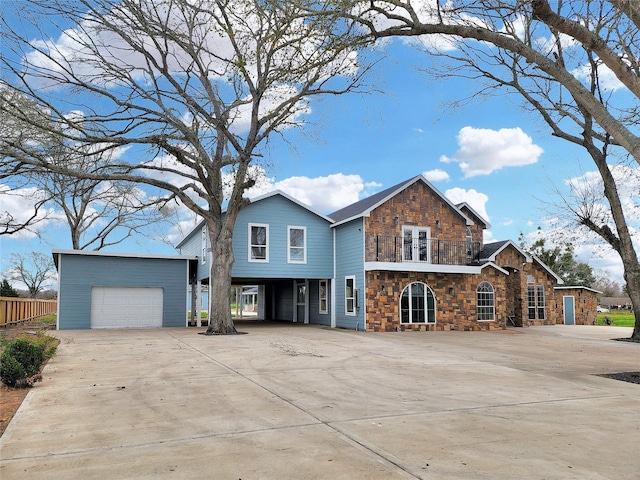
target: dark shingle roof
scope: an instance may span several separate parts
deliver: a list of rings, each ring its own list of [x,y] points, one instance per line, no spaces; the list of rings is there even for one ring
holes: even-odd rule
[[[479,253],[478,258],[481,259],[489,259],[505,245],[510,240],[501,241],[485,244],[483,248]]]
[[[407,180],[386,189],[373,195],[350,205],[328,215],[332,219],[337,223],[350,218],[359,216],[398,190],[400,190],[417,179],[414,176],[414,178]]]

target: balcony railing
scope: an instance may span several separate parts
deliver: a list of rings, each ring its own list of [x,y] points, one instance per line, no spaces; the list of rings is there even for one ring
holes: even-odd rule
[[[387,236],[366,236],[366,262],[387,262],[398,263],[402,262],[423,263],[429,263],[443,265],[469,265],[477,261],[481,246],[479,242],[475,242],[426,238],[414,238]]]

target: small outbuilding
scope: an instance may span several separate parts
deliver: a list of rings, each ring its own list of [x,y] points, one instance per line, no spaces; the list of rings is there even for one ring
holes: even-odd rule
[[[132,254],[73,250],[54,250],[53,255],[58,274],[58,329],[128,328],[155,327],[183,327],[187,325],[187,290],[190,274],[197,266],[197,258],[184,256]]]
[[[556,324],[575,325],[597,325],[597,310],[598,302],[597,295],[603,293],[592,288],[581,286],[554,286],[556,309]]]

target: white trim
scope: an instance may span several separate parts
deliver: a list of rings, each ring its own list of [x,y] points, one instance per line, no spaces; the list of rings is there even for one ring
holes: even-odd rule
[[[56,253],[58,259],[57,266],[57,278],[58,292],[57,301],[56,324],[56,330],[60,330],[60,318],[61,296],[62,291],[61,286],[61,281],[62,257],[62,253]],[[187,264],[187,277],[189,268]]]
[[[344,277],[344,283],[345,291],[344,289],[345,312],[345,316],[357,316],[356,299],[356,289],[357,291],[356,282],[356,275],[349,275]],[[353,280],[353,284],[352,291],[353,296],[348,298],[346,294],[347,284],[347,280]],[[348,303],[348,299],[352,299],[353,311],[350,312],[347,307]]]
[[[401,244],[402,251],[402,258],[403,262],[410,263],[420,262],[421,263],[431,263],[431,248],[430,241],[431,239],[430,234],[431,228],[429,227],[412,225],[402,225],[402,246]],[[426,232],[426,260],[420,260],[420,232]],[[405,236],[407,232],[411,232],[411,239],[412,243],[411,248],[411,258],[405,258],[406,253],[405,248]]]
[[[287,226],[287,263],[294,264],[307,264],[307,226]],[[291,248],[301,248],[299,247],[292,247],[291,242],[291,230],[303,230],[303,246],[301,247],[303,250],[303,260],[291,260]]]
[[[248,249],[248,262],[253,263],[268,263],[269,261],[270,240],[269,235],[269,224],[257,223],[248,223],[248,237],[247,241]],[[265,227],[265,233],[266,237],[265,242],[265,259],[260,259],[252,258],[252,235],[251,235],[253,227]]]
[[[476,321],[481,322],[492,322],[496,321],[496,297],[495,288],[492,283],[486,280],[482,280],[476,287]],[[491,288],[492,300],[492,306],[493,314],[491,319],[486,319],[480,320],[479,315],[478,309],[480,306],[478,303],[478,299],[479,287],[484,283],[488,284]]]
[[[318,313],[324,315],[328,314],[329,308],[328,309],[329,303],[329,295],[328,288],[329,286],[328,279],[320,279],[318,282],[318,305],[319,309]],[[322,291],[321,286],[324,281],[325,287],[324,289],[325,293],[325,310],[322,309],[322,298],[321,293]]]
[[[330,285],[331,285],[331,304],[330,302],[331,316],[330,322],[331,324],[331,328],[336,328],[336,283],[337,285],[336,277],[337,270],[336,257],[336,231],[334,228],[332,231],[333,247],[333,274]]]
[[[576,289],[580,289],[589,291],[598,294],[602,294],[603,292],[594,289],[589,287],[581,286],[554,286],[554,290],[561,290]]]
[[[398,186],[398,188],[376,203],[370,206],[359,213],[335,223],[331,225],[332,228],[349,222],[355,219],[363,217],[369,217],[371,212],[372,211],[415,183],[421,181],[437,195],[440,199],[454,210],[460,216],[465,219],[466,225],[471,226],[476,224],[468,217],[430,182],[423,175],[419,175],[410,179]]]
[[[436,297],[433,291],[429,285],[421,281],[414,281],[407,284],[402,290],[398,299],[399,305],[398,304],[400,314],[399,319],[400,325],[435,325],[437,318],[437,310]],[[412,312],[413,311],[411,297],[412,296],[410,286],[417,283],[424,286],[424,312],[425,322],[412,322]],[[403,293],[409,288],[409,322],[402,322],[402,299]],[[428,322],[428,310],[427,291],[431,292],[434,302],[434,322]]]
[[[202,226],[201,233],[201,264],[206,264],[207,258],[207,242],[208,236],[207,231],[208,229],[206,224]]]
[[[499,266],[493,262],[488,262],[480,266],[481,269],[483,269],[488,266],[490,266],[494,268],[502,273],[506,275],[509,275],[509,272],[505,269]]]
[[[74,255],[110,257],[134,258],[155,259],[164,259],[187,260],[197,260],[198,256],[168,255],[147,254],[131,253],[126,253],[108,252],[96,251],[74,250],[62,250],[54,249],[51,254]]]
[[[463,202],[455,206],[459,209],[462,210],[463,206],[470,210],[470,212],[476,216],[484,225],[485,230],[486,229],[490,229],[491,225],[476,211],[466,202]]]
[[[571,298],[573,303],[573,309],[572,307],[573,317],[573,323],[570,325],[576,325],[576,307],[575,296],[571,295],[566,295],[562,297],[562,304],[563,320],[563,324],[565,325],[567,324],[566,319],[567,321],[567,312],[565,304],[565,299],[567,298]]]
[[[365,262],[365,271],[396,271],[407,272],[430,273],[451,273],[474,274],[481,274],[482,266],[445,265],[417,262]],[[498,268],[501,271],[506,274],[508,272]]]

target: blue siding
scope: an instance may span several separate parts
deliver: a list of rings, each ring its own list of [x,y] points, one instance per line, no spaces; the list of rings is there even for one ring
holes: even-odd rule
[[[181,255],[185,256],[198,257],[198,262],[197,279],[199,280],[208,279],[210,274],[210,264],[209,260],[210,256],[206,254],[205,263],[202,263],[201,259],[202,255],[202,228],[204,225],[204,221],[201,221],[196,228],[193,229],[179,244],[179,250]]]
[[[330,314],[331,310],[331,297],[330,293],[331,285],[331,281],[327,280],[327,297],[328,309],[326,314],[319,313],[319,280],[311,280],[309,283],[309,293],[308,291],[309,299],[309,323],[330,326],[331,322],[331,318]]]
[[[297,204],[278,194],[248,205],[239,213],[234,230],[233,242],[235,261],[232,276],[242,278],[282,278],[315,279],[332,277],[333,253],[332,234],[329,222]],[[269,224],[269,237],[268,241],[269,255],[268,263],[248,262],[249,223]],[[299,226],[306,227],[307,262],[303,264],[289,264],[287,259],[288,241],[288,226]]]
[[[275,296],[275,316],[274,320],[284,320],[293,321],[293,282],[282,282],[278,284]]]
[[[336,232],[336,277],[335,300],[336,326],[351,329],[364,329],[365,311],[364,259],[363,231],[364,226],[362,217],[335,228]],[[354,316],[345,314],[345,276],[355,276],[355,287],[358,291],[359,299],[359,308]]]
[[[91,290],[93,286],[106,287],[112,286],[123,287],[163,287],[163,327],[181,327],[186,325],[187,284],[188,260],[179,258],[170,259],[106,256],[60,253],[58,265],[59,271],[59,329],[90,329],[91,301]]]

